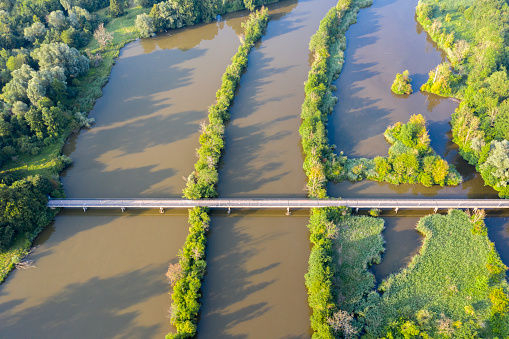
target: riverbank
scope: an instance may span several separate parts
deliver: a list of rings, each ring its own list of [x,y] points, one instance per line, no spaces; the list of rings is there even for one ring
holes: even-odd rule
[[[333,158],[332,150],[328,141],[326,129],[327,116],[332,110],[337,100],[332,94],[332,81],[338,78],[344,62],[344,51],[346,47],[345,33],[349,26],[356,22],[357,14],[360,8],[371,5],[372,1],[356,1],[340,0],[337,5],[330,10],[322,21],[316,34],[312,36],[310,43],[310,51],[314,53],[314,59],[305,86],[306,94],[301,113],[302,123],[299,129],[305,158],[303,167],[308,178],[307,188],[309,197],[314,198],[323,198],[327,196],[326,186],[330,164],[327,164],[328,158]],[[322,338],[334,338],[337,330],[330,321],[338,308],[334,280],[335,270],[333,266],[334,251],[333,240],[335,236],[335,224],[344,216],[348,214],[348,209],[336,208],[311,209],[311,214],[309,228],[312,247],[309,259],[309,267],[305,277],[305,283],[308,290],[308,303],[312,310],[311,325],[315,336]]]
[[[86,75],[78,78],[77,95],[73,107],[81,111],[89,112],[93,107],[96,99],[103,95],[101,90],[108,81],[110,73],[121,48],[138,37],[138,33],[134,28],[134,21],[137,15],[148,10],[140,8],[127,9],[126,15],[118,18],[111,19],[105,27],[113,36],[112,42],[104,48],[100,48],[96,40],[92,40],[84,50],[89,50],[92,55],[99,55],[101,60],[96,67],[92,67]],[[65,141],[60,140],[44,148],[36,156],[20,156],[15,160],[5,164],[0,172],[4,175],[9,174],[19,177],[25,177],[39,175],[46,178],[51,178],[59,193],[52,197],[64,196],[63,189],[58,182],[58,176],[65,166],[62,161],[58,161]],[[0,283],[4,281],[9,273],[29,252],[32,242],[44,227],[39,227],[29,234],[20,234],[14,241],[13,245],[8,249],[0,253]],[[106,8],[96,13],[101,17],[106,20]],[[69,130],[63,134],[70,135],[76,131]],[[53,218],[59,211],[52,211]]]

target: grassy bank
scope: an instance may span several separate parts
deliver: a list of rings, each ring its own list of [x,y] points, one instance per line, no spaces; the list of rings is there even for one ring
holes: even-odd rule
[[[252,13],[247,21],[243,24],[244,32],[243,42],[238,51],[232,58],[232,62],[227,68],[222,78],[221,88],[216,93],[217,102],[209,108],[209,124],[204,126],[200,138],[200,147],[197,152],[199,158],[195,166],[195,171],[188,177],[184,195],[188,199],[212,198],[217,196],[216,187],[218,175],[217,168],[224,145],[224,138],[225,124],[229,117],[229,109],[233,101],[236,89],[240,82],[241,76],[248,63],[248,55],[255,43],[260,39],[269,19],[268,10],[263,7],[259,11]],[[200,305],[199,300],[202,281],[206,267],[205,255],[206,235],[210,219],[207,209],[201,208],[193,208],[189,213],[190,233],[179,255],[180,259],[178,266],[170,265],[167,274],[173,286],[171,313],[171,322],[178,332],[168,334],[166,338],[189,338],[195,336],[197,327]]]
[[[407,331],[417,337],[428,338],[492,338],[497,337],[506,339],[509,335],[509,292],[505,274],[506,268],[487,236],[487,231],[482,219],[483,215],[480,210],[472,215],[456,210],[451,210],[448,215],[431,215],[423,218],[418,222],[417,230],[424,235],[423,245],[418,255],[414,257],[408,267],[386,279],[381,285],[379,289],[382,294],[379,300],[364,307],[360,304],[357,312],[360,320],[366,324],[365,330],[368,338],[379,338],[386,335],[390,338],[400,337]]]

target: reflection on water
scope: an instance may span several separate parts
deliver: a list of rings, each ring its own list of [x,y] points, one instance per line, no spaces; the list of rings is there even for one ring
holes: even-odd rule
[[[298,130],[300,123],[300,108],[304,99],[303,84],[309,71],[308,42],[326,12],[335,4],[336,0],[298,1],[291,0],[268,6],[271,16],[265,35],[249,55],[249,65],[243,77],[231,111],[231,121],[226,130],[226,148],[219,174],[219,197],[293,196],[304,197],[306,178],[302,168],[302,155]],[[297,212],[286,218],[283,211],[268,212],[249,212],[249,216],[213,217],[207,248],[208,273],[204,280],[201,317],[198,327],[198,338],[309,338],[309,311],[304,280],[310,251],[307,225],[309,210],[301,218]],[[266,213],[277,213],[280,217],[266,216]]]
[[[90,115],[96,119],[96,123],[92,129],[82,131],[77,138],[71,139],[65,151],[73,158],[74,164],[64,174],[63,183],[68,197],[180,197],[185,186],[183,176],[187,177],[192,171],[195,160],[194,151],[198,146],[199,123],[207,118],[207,107],[214,102],[216,92],[220,85],[222,74],[241,43],[236,34],[225,22],[215,23],[183,29],[170,35],[133,42],[124,48],[113,69],[108,83]],[[237,16],[230,15],[233,27],[246,20],[240,12]],[[152,50],[148,54],[144,50]]]
[[[199,45],[202,41],[209,40],[213,40],[218,34],[222,30],[226,27],[232,28],[235,34],[240,37],[243,33],[243,29],[241,25],[245,18],[250,14],[247,10],[226,14],[221,17],[218,15],[219,21],[210,23],[202,23],[180,29],[171,30],[170,32],[158,34],[155,38],[145,39],[141,39],[141,45],[146,55],[158,49],[177,49],[184,51],[194,48]]]
[[[42,246],[29,258],[35,261],[36,268],[12,273],[0,289],[0,338],[161,338],[172,329],[166,314],[171,301],[165,275],[168,262],[174,263],[188,233],[187,210],[169,210],[163,215],[157,211],[127,210],[124,214],[119,210],[103,211],[91,209],[84,213],[80,211],[64,211],[59,214],[53,226],[47,228],[35,241]],[[68,197],[179,197],[185,182],[180,178],[191,173],[195,160],[194,151],[198,144],[199,122],[205,119],[208,106],[215,101],[215,92],[221,84],[221,76],[240,43],[237,34],[231,27],[238,27],[244,19],[241,12],[238,17],[231,15],[229,21],[194,27],[176,32],[170,36],[133,42],[122,50],[101,97],[91,113],[97,122],[92,129],[83,131],[69,140],[64,152],[74,158],[74,165],[66,171],[63,181]]]
[[[337,149],[352,157],[365,157],[386,156],[390,146],[382,136],[387,126],[400,121],[405,122],[414,114],[421,114],[427,118],[432,148],[454,165],[466,181],[458,187],[425,187],[419,184],[394,185],[369,181],[351,183],[346,181],[328,185],[329,194],[336,197],[349,198],[367,198],[371,197],[392,198],[402,197],[457,198],[497,198],[497,194],[492,188],[485,186],[481,176],[458,154],[458,147],[452,142],[449,122],[452,114],[457,105],[454,101],[431,94],[419,92],[420,86],[427,81],[429,71],[445,59],[445,54],[439,51],[428,35],[415,20],[414,12],[417,0],[393,0],[389,1],[375,1],[371,7],[360,12],[357,25],[352,26],[347,33],[348,46],[345,65],[339,78],[336,82],[338,102],[329,121],[329,140],[337,145]],[[419,249],[422,239],[415,229],[418,219],[432,211],[400,212],[396,215],[392,212],[385,212],[386,228],[383,233],[386,242],[386,250],[381,264],[373,266],[373,271],[378,281],[406,266]],[[389,89],[396,74],[409,69],[414,94],[407,96],[394,95]],[[501,226],[497,227],[498,233],[490,230],[490,235],[507,264],[509,260],[506,253],[509,249],[505,236],[501,236]],[[499,225],[504,219],[488,218],[490,223]]]
[[[309,338],[309,320],[310,312],[307,305],[306,292],[304,281],[309,254],[309,236],[306,225],[309,219],[307,213],[300,213],[287,218],[282,211],[267,213],[269,212],[244,212],[240,218],[235,212],[232,216],[213,216],[207,248],[207,275],[204,280],[202,314],[198,329],[198,338]]]
[[[167,216],[152,212],[140,212],[123,214],[119,211],[106,213],[90,211],[86,213],[70,212],[61,212],[52,226],[45,229],[38,238],[35,245],[40,245],[30,259],[35,261],[36,268],[13,272],[0,288],[0,337],[5,338],[149,338],[162,337],[172,329],[166,316],[169,304],[168,285],[164,276],[169,260],[176,261],[176,254],[181,247],[188,232],[187,215]]]
[[[303,189],[307,181],[302,166],[303,161],[298,130],[300,123],[300,107],[304,99],[303,84],[309,71],[308,56],[308,42],[310,37],[316,30],[321,19],[334,2],[329,0],[299,2],[292,0],[270,5],[269,8],[271,17],[266,32],[261,41],[250,53],[248,67],[242,78],[239,90],[230,113],[232,118],[226,130],[226,146],[219,173],[218,191],[221,197],[252,197],[256,196],[285,197],[305,197],[306,193]]]
[[[488,229],[488,233],[490,240],[494,242],[496,248],[506,266],[509,266],[509,215],[508,217],[509,212],[505,211],[501,216],[496,216],[495,217],[493,213],[489,213],[485,220],[485,224],[487,225]],[[509,270],[507,273],[509,279]]]
[[[397,0],[393,1],[375,1],[373,6],[359,13],[359,24],[352,27],[347,33],[348,44],[345,66],[336,84],[339,90],[336,94],[339,99],[329,123],[329,138],[332,143],[337,145],[337,149],[352,157],[365,157],[386,156],[390,146],[383,137],[383,133],[387,127],[399,121],[407,122],[412,114],[422,114],[427,118],[431,141],[431,145],[437,152],[455,166],[466,180],[461,186],[444,188],[438,187],[427,188],[421,185],[394,185],[367,181],[356,183],[343,182],[338,184],[329,184],[329,194],[338,197],[395,197],[399,196],[489,198],[496,198],[497,194],[492,188],[485,186],[481,176],[475,173],[475,169],[462,159],[455,144],[451,140],[449,120],[458,103],[432,94],[419,92],[420,86],[427,81],[429,71],[444,60],[445,54],[439,50],[415,20],[414,13],[417,0]],[[414,94],[407,96],[392,95],[390,88],[396,74],[407,69],[410,73]]]

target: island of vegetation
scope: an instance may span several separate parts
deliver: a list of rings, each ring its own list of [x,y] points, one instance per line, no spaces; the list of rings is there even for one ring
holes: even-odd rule
[[[491,186],[499,192],[500,197],[509,197],[509,81],[507,71],[507,58],[509,7],[506,1],[500,0],[487,1],[481,0],[460,1],[448,0],[437,2],[433,0],[420,0],[416,10],[417,18],[429,35],[447,54],[449,61],[441,64],[430,72],[428,81],[420,89],[444,96],[454,97],[461,100],[460,104],[453,115],[451,122],[454,142],[459,145],[461,155],[480,172],[486,184]]]
[[[509,334],[509,289],[505,276],[506,268],[487,236],[487,230],[483,222],[484,212],[478,209],[474,214],[451,209],[447,215],[436,214],[421,218],[416,229],[425,236],[419,253],[406,268],[384,280],[375,292],[374,276],[367,271],[368,264],[378,262],[383,242],[378,233],[383,227],[383,223],[367,222],[351,217],[345,217],[337,223],[335,246],[339,249],[335,269],[337,273],[336,289],[340,311],[329,320],[346,337],[387,338],[506,338]]]
[[[366,179],[394,184],[411,183],[409,184],[420,183],[428,187],[434,185],[457,185],[462,182],[462,178],[453,165],[448,164],[448,162],[437,155],[431,147],[425,119],[421,114],[411,116],[409,123],[403,124],[399,122],[393,126],[389,126],[383,135],[391,145],[388,157],[377,157],[373,159],[357,158],[348,159],[343,156],[333,158],[327,177],[331,180],[340,181],[346,178],[350,181],[356,181]]]
[[[411,86],[411,82],[412,80],[409,76],[409,72],[410,71],[406,70],[401,74],[402,73],[397,73],[394,81],[391,87],[391,91],[396,94],[400,95],[407,94],[411,94],[413,91]]]

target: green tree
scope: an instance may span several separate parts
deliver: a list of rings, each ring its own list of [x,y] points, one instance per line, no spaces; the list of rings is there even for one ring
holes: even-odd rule
[[[114,18],[121,16],[125,13],[125,1],[123,0],[110,0],[110,16]]]
[[[89,62],[88,58],[80,54],[80,53],[76,48],[70,47],[64,43],[52,43],[48,44],[44,44],[40,47],[32,51],[31,55],[33,59],[37,60],[41,69],[46,68],[50,68],[58,65],[64,69],[66,76],[76,77],[87,72],[89,68]]]
[[[12,80],[3,88],[3,92],[2,97],[7,103],[13,103],[17,101],[28,102],[27,90],[29,81],[31,80],[35,72],[29,65],[23,64],[19,69],[12,72]]]
[[[42,41],[44,38],[46,34],[47,30],[45,26],[40,22],[35,22],[30,26],[25,28],[24,31],[24,38],[33,43],[37,41]]]
[[[151,36],[151,34],[155,32],[155,28],[153,22],[153,18],[148,15],[144,13],[139,15],[138,15],[135,21],[135,26],[136,28],[139,32],[141,37],[147,37]]]

